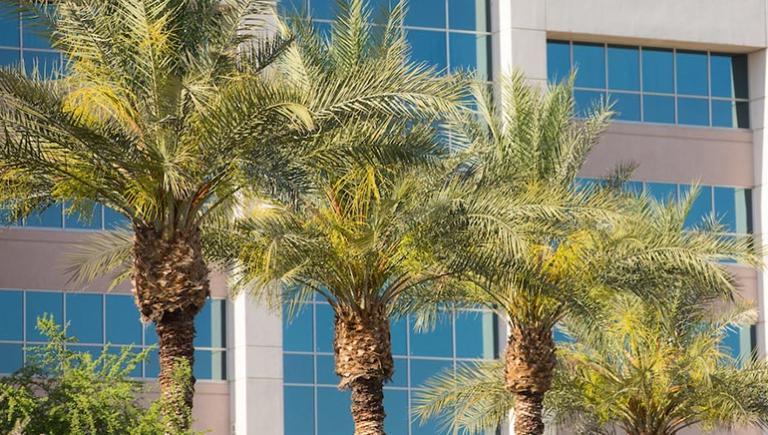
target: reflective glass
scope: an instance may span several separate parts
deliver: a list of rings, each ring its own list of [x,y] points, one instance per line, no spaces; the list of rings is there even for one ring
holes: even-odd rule
[[[45,315],[52,315],[54,320],[58,325],[63,326],[63,295],[59,292],[26,292],[26,341],[48,341],[37,329],[37,319]]]
[[[608,94],[609,104],[612,104],[612,109],[615,113],[615,119],[626,121],[641,121],[640,110],[640,95],[638,94],[612,92]]]
[[[707,54],[700,52],[677,51],[676,60],[677,82],[677,94],[706,96],[708,93]]]
[[[24,362],[23,351],[23,345],[19,344],[6,344],[0,343],[0,354],[3,358],[0,358],[0,374],[12,374],[21,368]]]
[[[596,91],[575,90],[574,93],[576,116],[581,117],[586,117],[598,107],[605,102],[605,93]]]
[[[405,318],[390,321],[392,348],[393,355],[407,355],[407,322]]]
[[[736,102],[736,118],[737,122],[736,126],[739,128],[750,128],[749,113],[749,102]]]
[[[201,311],[197,315],[194,320],[196,332],[194,343],[194,347],[212,347],[212,335],[213,323],[211,318],[212,314],[211,309],[211,299],[207,299],[205,304]]]
[[[320,19],[333,20],[337,14],[336,0],[310,0],[310,4],[311,8],[310,13],[312,18],[316,19]]]
[[[289,319],[287,308],[283,310],[282,320],[283,324],[283,348],[287,351],[302,351],[311,352],[313,349],[313,323],[312,306],[308,304],[301,307],[295,314],[292,319]]]
[[[20,42],[19,15],[17,10],[14,6],[6,4],[0,4],[0,45],[11,47],[18,47]]]
[[[641,194],[643,191],[643,183],[638,181],[629,181],[624,183],[623,190],[629,193],[631,193],[637,195]]]
[[[11,50],[7,49],[0,49],[0,66],[18,65],[20,61],[20,50],[16,49]]]
[[[312,387],[303,387],[285,386],[284,391],[284,435],[306,435],[314,433],[314,392]]]
[[[659,202],[668,202],[677,200],[677,185],[669,183],[647,183],[646,186],[647,193],[655,200]]]
[[[472,311],[456,312],[456,358],[493,358],[493,314],[486,312]]]
[[[145,367],[145,377],[150,378],[157,378],[159,375],[159,357],[157,349],[150,351],[148,356],[144,363]]]
[[[712,126],[719,127],[732,127],[737,126],[738,121],[736,118],[736,108],[734,103],[730,101],[716,100],[712,100]]]
[[[104,225],[105,229],[109,230],[121,228],[126,228],[130,226],[130,222],[127,217],[111,208],[105,206],[104,211]]]
[[[77,211],[71,210],[71,203],[67,203],[65,211],[65,228],[72,229],[88,229],[97,230],[102,228],[102,206],[98,204],[93,205],[88,217]]]
[[[489,17],[487,0],[449,0],[449,26],[453,29],[479,31],[489,31]]]
[[[411,425],[411,435],[434,435],[441,434],[445,433],[443,426],[438,418],[434,418],[427,421],[428,422],[423,422],[419,419],[413,419]],[[415,402],[417,397],[417,393],[412,392],[412,402]]]
[[[726,329],[725,335],[721,341],[720,346],[722,351],[729,354],[732,357],[737,359],[742,356],[742,327],[736,326],[738,327],[730,327]]]
[[[433,329],[417,332],[413,321],[411,318],[410,353],[411,355],[422,356],[453,357],[453,351],[452,328],[450,314],[441,314],[439,319]]]
[[[45,210],[33,213],[28,216],[25,221],[25,225],[31,227],[60,228],[62,228],[62,223],[63,219],[62,212],[62,208],[61,204],[54,204],[45,209]]]
[[[411,61],[418,63],[425,62],[430,65],[435,67],[438,71],[444,71],[447,67],[447,63],[446,54],[447,50],[445,33],[441,32],[421,30],[407,30],[407,40],[411,47]]]
[[[446,4],[445,0],[420,0],[408,2],[408,8],[404,23],[407,26],[441,28],[446,28],[446,23],[445,19],[446,15],[445,10]]]
[[[712,53],[710,57],[711,89],[711,95],[716,97],[741,98],[748,98],[747,85],[747,73],[746,56],[742,55],[718,54]]]
[[[629,90],[640,91],[640,84],[639,49],[636,47],[614,46],[608,46],[608,71],[609,89],[622,90]]]
[[[226,347],[226,299],[211,299],[209,303],[211,307],[211,347]]]
[[[699,225],[712,214],[712,186],[698,186],[698,194],[692,205],[690,212],[686,218],[685,225],[686,229],[694,228]],[[681,185],[680,190],[681,196],[689,194],[691,189],[689,185]]]
[[[24,67],[27,74],[32,74],[36,72],[43,77],[48,78],[52,77],[53,73],[61,69],[61,58],[60,54],[51,52],[39,52],[24,50],[23,53],[23,57]]]
[[[427,380],[442,372],[453,368],[453,362],[449,360],[411,359],[410,363],[411,365],[411,388],[418,388],[423,386]]]
[[[292,16],[307,11],[307,4],[306,0],[278,0],[278,12],[283,15],[287,15]]]
[[[678,124],[684,125],[709,126],[709,102],[707,99],[693,98],[678,98]]]
[[[605,88],[605,47],[601,44],[573,43],[573,65],[577,72],[575,83],[575,87],[601,88]]]
[[[643,95],[643,114],[645,122],[675,124],[675,105],[673,97],[650,95]]]
[[[158,341],[157,335],[154,323],[151,322],[144,325],[144,344],[148,346],[151,345],[157,345]]]
[[[142,326],[139,313],[132,296],[124,295],[106,295],[105,319],[106,331],[106,342],[113,344],[130,344],[141,345],[142,333]]]
[[[449,35],[450,41],[450,59],[452,71],[471,71],[477,74],[478,78],[485,81],[489,79],[490,64],[490,60],[488,56],[490,52],[490,36],[482,35],[477,35],[451,32]]]
[[[102,295],[96,294],[66,294],[66,320],[69,325],[68,334],[76,338],[81,343],[103,343],[103,308]]]
[[[547,65],[548,81],[551,83],[557,83],[568,78],[569,76],[571,67],[570,62],[570,46],[569,42],[559,41],[547,41]]]
[[[193,371],[196,378],[210,380],[221,380],[225,379],[225,353],[221,351],[195,350],[195,358]]]
[[[715,214],[720,223],[723,224],[728,232],[743,234],[751,231],[750,216],[751,201],[750,196],[751,191],[748,189],[740,189],[725,187],[714,187],[714,204]]]
[[[15,341],[23,341],[23,293],[20,291],[10,291],[0,290],[0,340]]]
[[[354,433],[354,426],[350,411],[351,404],[349,391],[340,391],[334,387],[317,387],[317,431],[318,435],[327,435],[350,434]]]
[[[559,327],[555,327],[553,331],[553,338],[556,344],[568,344],[573,343],[576,341],[563,330]]]
[[[642,55],[643,87],[644,92],[674,93],[674,67],[673,54],[672,50],[648,48],[642,48]]]
[[[385,433],[393,435],[407,435],[409,422],[408,395],[408,391],[385,389],[384,394],[384,406],[386,411],[385,426]]]
[[[408,386],[408,363],[407,359],[403,358],[394,358],[394,374],[391,382],[387,384],[387,386],[398,387],[404,387],[404,388]]]
[[[335,373],[335,359],[333,355],[316,355],[317,365],[317,378],[316,383],[322,385],[329,385],[333,386],[338,384],[339,380]]]
[[[321,303],[315,305],[316,313],[316,342],[315,351],[320,352],[333,352],[334,330],[334,312],[330,305]]]
[[[24,48],[47,49],[51,49],[48,27],[44,24],[44,20],[31,13],[24,13],[22,16],[22,40]]]

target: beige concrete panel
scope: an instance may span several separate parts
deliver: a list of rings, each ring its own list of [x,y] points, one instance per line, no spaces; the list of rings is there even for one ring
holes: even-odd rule
[[[648,0],[644,1],[630,0],[607,1],[603,0],[546,0],[546,29],[551,32],[591,35],[600,35],[631,39],[641,39],[649,41],[685,42],[692,45],[728,47],[744,50],[749,47],[760,48],[766,46],[766,5],[764,0]]]
[[[511,55],[509,59],[515,69],[521,70],[529,80],[542,80],[546,81],[547,77],[546,44],[547,37],[546,32],[538,30],[516,29],[511,29]]]
[[[195,385],[195,393],[193,409],[193,426],[194,430],[203,432],[212,435],[227,435],[232,433],[230,425],[230,412],[229,405],[230,397],[229,386],[226,381],[197,381]],[[145,387],[147,392],[143,395],[145,403],[148,404],[159,397],[158,391],[159,386],[153,382],[148,382]]]
[[[756,270],[743,266],[729,266],[728,269],[733,275],[735,277],[738,288],[738,292],[739,296],[746,300],[756,304],[758,303],[758,287],[757,280],[758,273]]]
[[[695,181],[706,184],[746,187],[752,187],[754,182],[753,173],[753,155],[752,132],[748,130],[701,128],[624,123],[616,122],[603,135],[599,143],[591,153],[580,175],[587,177],[603,177],[619,163],[634,162],[639,165],[632,178],[637,180],[682,183],[688,183]]]
[[[109,279],[102,279],[89,284],[70,283],[65,272],[68,254],[80,243],[84,242],[94,233],[57,230],[43,230],[24,228],[0,228],[0,288],[8,288],[104,292],[108,289]],[[227,297],[228,291],[225,277],[220,273],[211,273],[211,294],[216,297]],[[125,282],[112,291],[123,293],[130,293],[130,283]]]
[[[511,28],[543,30],[546,25],[546,2],[539,0],[506,0],[511,2],[511,18],[510,22]]]

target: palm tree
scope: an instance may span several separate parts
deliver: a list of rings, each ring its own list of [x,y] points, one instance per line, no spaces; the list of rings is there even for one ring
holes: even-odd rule
[[[176,434],[189,426],[195,379],[182,386],[173,375],[178,364],[193,364],[194,319],[209,294],[208,267],[203,255],[202,227],[225,218],[243,194],[293,196],[302,190],[305,165],[329,157],[306,147],[315,143],[304,139],[320,131],[330,131],[349,119],[410,115],[420,107],[442,101],[429,71],[395,62],[395,53],[387,52],[353,73],[326,74],[316,81],[319,64],[301,63],[291,35],[280,33],[270,38],[263,17],[273,15],[271,0],[61,0],[53,12],[44,0],[24,3],[50,23],[52,44],[65,55],[65,70],[49,77],[29,76],[15,69],[0,69],[0,117],[4,130],[0,155],[1,195],[14,219],[61,200],[73,201],[76,209],[85,210],[95,201],[125,214],[131,221],[130,249],[125,247],[125,233],[98,235],[96,244],[78,253],[85,263],[71,269],[75,279],[88,280],[129,263],[137,305],[144,319],[155,323],[159,338],[160,382],[169,420],[179,422],[168,429]],[[294,67],[281,69],[276,60],[284,55],[292,58]],[[365,34],[345,35],[349,38],[370,36]],[[385,51],[387,40],[378,47]]]
[[[520,74],[502,80],[503,106],[495,105],[487,91],[477,86],[475,93],[479,116],[470,116],[459,122],[456,131],[464,137],[469,148],[467,183],[481,198],[502,188],[506,198],[531,195],[549,196],[564,216],[550,216],[545,220],[515,223],[527,227],[528,241],[513,242],[498,236],[498,228],[511,225],[506,216],[493,206],[492,224],[480,226],[477,235],[461,236],[476,242],[456,244],[451,234],[443,234],[447,246],[453,243],[457,258],[447,260],[453,265],[458,264],[468,283],[463,294],[451,296],[486,305],[506,320],[508,338],[504,358],[505,389],[513,398],[515,434],[541,434],[545,430],[542,415],[545,394],[551,388],[556,362],[553,328],[567,316],[589,317],[596,302],[610,290],[646,294],[655,288],[647,283],[682,277],[711,292],[730,295],[735,291],[731,277],[717,262],[724,255],[732,255],[747,264],[757,264],[756,257],[746,241],[728,239],[712,233],[685,233],[683,220],[689,204],[664,213],[646,201],[632,199],[617,192],[618,175],[604,188],[583,190],[576,186],[576,177],[588,153],[606,124],[610,114],[605,108],[596,108],[588,118],[577,122],[573,118],[573,101],[570,83],[553,87],[546,92],[527,85]],[[426,407],[421,415],[429,415],[435,408]]]
[[[633,294],[621,293],[602,301],[596,308],[598,322],[567,321],[565,326],[574,341],[559,348],[559,364],[553,388],[545,400],[546,407],[553,420],[567,425],[580,434],[614,434],[617,427],[629,435],[673,435],[685,428],[698,425],[706,430],[725,427],[768,426],[768,364],[764,361],[734,358],[722,342],[729,330],[755,321],[756,311],[742,302],[733,304],[727,309],[717,308],[717,299],[704,297],[695,289],[679,287],[670,281],[663,305],[648,302]],[[483,427],[492,427],[504,418],[515,399],[504,387],[504,367],[501,361],[460,368],[456,377],[443,375],[430,381],[432,390],[421,398],[425,401],[420,410],[424,416],[449,409],[458,413],[448,424],[475,434]]]

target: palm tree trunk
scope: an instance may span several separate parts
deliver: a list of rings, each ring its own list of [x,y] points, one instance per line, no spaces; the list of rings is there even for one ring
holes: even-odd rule
[[[134,294],[143,319],[155,323],[159,341],[161,403],[168,433],[182,433],[190,429],[195,379],[191,371],[194,361],[194,341],[195,335],[194,318],[202,308],[210,292],[208,276],[209,272],[202,256],[202,245],[198,228],[187,232],[177,231],[171,238],[166,238],[152,227],[134,226]]]
[[[544,395],[551,387],[556,362],[555,355],[555,348],[552,332],[549,328],[526,327],[521,325],[510,323],[510,333],[505,356],[506,386],[508,391],[515,396],[514,417],[515,435],[540,435],[544,433],[543,410],[543,403]]]
[[[385,435],[384,427],[385,413],[383,402],[383,384],[393,376],[393,361],[391,347],[389,320],[383,309],[376,307],[364,312],[341,308],[337,309],[335,320],[335,333],[334,348],[336,360],[336,373],[340,378],[339,389],[351,389],[352,401],[351,411],[355,424],[355,435]]]

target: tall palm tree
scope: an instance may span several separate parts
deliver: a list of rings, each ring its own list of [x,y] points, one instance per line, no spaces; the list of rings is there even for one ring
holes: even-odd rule
[[[685,207],[663,214],[646,202],[633,200],[617,192],[616,186],[586,190],[576,187],[576,177],[588,153],[607,123],[610,113],[604,108],[597,108],[584,120],[573,120],[574,107],[570,84],[558,85],[545,92],[528,85],[520,74],[502,80],[502,104],[496,105],[486,90],[477,86],[475,93],[479,116],[470,116],[459,122],[455,131],[467,141],[468,153],[466,182],[481,198],[502,188],[506,197],[537,194],[552,197],[553,205],[565,211],[564,218],[552,215],[546,220],[518,223],[528,227],[528,240],[516,245],[489,230],[511,225],[503,214],[496,214],[491,224],[480,227],[476,235],[462,236],[476,243],[454,243],[455,236],[446,233],[443,240],[455,246],[456,259],[447,260],[458,265],[469,283],[461,297],[495,310],[507,323],[508,340],[504,354],[505,388],[513,397],[515,434],[541,434],[545,430],[542,415],[545,394],[551,388],[556,362],[553,329],[567,315],[588,316],[594,304],[607,290],[635,292],[650,291],[651,287],[640,282],[682,276],[703,288],[722,294],[734,294],[732,277],[716,262],[723,256],[731,254],[750,265],[758,262],[747,242],[728,239],[707,232],[698,238],[684,232]]]
[[[574,342],[562,344],[558,351],[559,364],[553,387],[545,401],[547,411],[554,421],[567,425],[579,434],[609,434],[618,429],[630,435],[672,435],[697,424],[704,430],[754,426],[765,429],[768,425],[768,366],[767,362],[733,357],[723,342],[729,330],[752,323],[756,317],[756,311],[743,302],[736,303],[725,309],[712,297],[702,297],[698,290],[679,286],[672,280],[666,289],[664,305],[652,303],[632,294],[620,293],[599,302],[595,308],[599,321],[586,323],[571,318],[564,324]],[[470,433],[479,433],[483,427],[494,427],[513,405],[514,398],[504,387],[504,364],[499,361],[464,367],[454,376],[440,376],[430,381],[431,391],[423,396],[420,411],[424,416],[449,409],[457,413],[447,424]]]
[[[208,268],[204,258],[201,230],[207,223],[225,218],[246,189],[251,194],[290,196],[301,191],[305,164],[328,157],[312,151],[306,137],[335,128],[346,120],[408,115],[423,106],[442,101],[426,68],[411,68],[384,55],[353,74],[323,75],[323,81],[307,80],[320,64],[280,68],[275,61],[285,54],[300,64],[291,48],[294,37],[276,30],[271,38],[264,17],[274,15],[272,0],[61,0],[50,10],[46,1],[25,1],[25,6],[48,20],[53,47],[63,52],[65,66],[60,73],[44,77],[8,68],[0,70],[0,120],[4,129],[0,153],[1,199],[7,202],[12,220],[57,201],[70,200],[81,210],[94,201],[124,213],[131,221],[131,248],[124,248],[125,234],[102,235],[94,248],[84,248],[79,257],[90,260],[72,270],[75,277],[86,281],[112,268],[122,268],[128,259],[137,303],[143,319],[154,322],[159,336],[160,384],[174,434],[189,426],[195,378],[181,384],[174,375],[178,363],[193,364],[194,319],[209,294]]]

